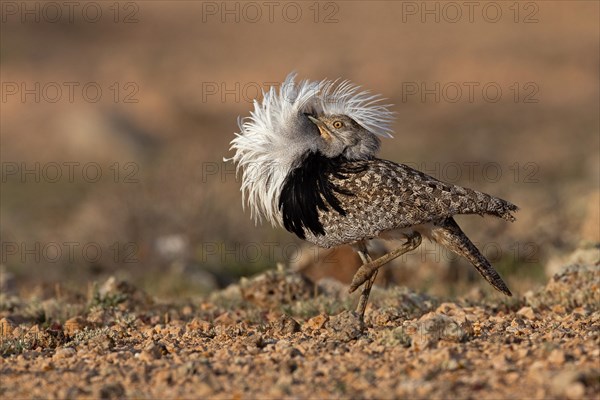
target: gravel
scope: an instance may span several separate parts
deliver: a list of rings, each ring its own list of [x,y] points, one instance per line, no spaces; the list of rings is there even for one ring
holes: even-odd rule
[[[376,398],[408,397],[413,398],[598,398],[600,391],[600,268],[598,262],[567,266],[543,287],[514,300],[496,296],[476,300],[435,298],[403,288],[375,289],[363,326],[352,311],[356,297],[348,296],[342,286],[329,279],[316,286],[294,273],[278,269],[245,281],[196,302],[159,302],[128,283],[111,278],[82,304],[63,298],[50,298],[36,305],[32,299],[5,296],[1,297],[0,395],[4,398],[232,398],[334,398],[345,397]],[[77,315],[54,316],[43,314],[43,310],[70,310]]]

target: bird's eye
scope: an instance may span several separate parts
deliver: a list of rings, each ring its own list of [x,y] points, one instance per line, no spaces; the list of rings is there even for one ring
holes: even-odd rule
[[[344,125],[342,121],[337,120],[333,122],[333,127],[337,129],[341,128]]]

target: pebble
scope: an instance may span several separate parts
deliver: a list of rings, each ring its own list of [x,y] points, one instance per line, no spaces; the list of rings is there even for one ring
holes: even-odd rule
[[[522,307],[516,314],[524,317],[530,320],[535,320],[536,318],[536,316],[532,308],[530,307]]]
[[[468,338],[468,333],[462,327],[458,321],[444,314],[439,314],[431,312],[421,317],[415,326],[413,330],[408,330],[409,335],[411,335],[417,350],[434,346],[440,340],[455,342],[461,342]]]
[[[87,325],[85,319],[80,316],[76,316],[67,320],[64,325],[64,330],[65,334],[69,335],[73,335],[76,332],[84,329]]]
[[[346,342],[357,339],[362,334],[363,324],[359,317],[355,312],[349,311],[345,311],[331,318],[327,323],[328,328],[331,328],[329,333],[332,339]]]
[[[75,349],[71,347],[63,347],[65,348],[61,348],[57,349],[53,357],[54,359],[58,360],[72,357],[77,353]]]
[[[329,320],[329,316],[325,314],[321,314],[311,318],[304,324],[303,328],[305,329],[314,330],[318,330],[322,329]]]
[[[584,398],[585,393],[585,386],[580,382],[576,382],[571,384],[564,390],[564,393],[568,399],[574,399],[572,400]]]
[[[191,331],[195,331],[197,330],[202,332],[206,332],[208,331],[212,328],[212,324],[210,322],[195,318],[193,320],[186,325],[186,329],[188,332]]]
[[[104,385],[99,389],[98,396],[101,399],[106,399],[113,400],[122,399],[125,395],[125,389],[121,383],[112,383]]]
[[[296,320],[291,317],[287,315],[282,315],[278,322],[278,328],[279,332],[283,335],[290,335],[300,331],[300,324]]]
[[[554,349],[550,354],[548,357],[548,361],[553,364],[559,365],[563,365],[565,363],[565,359],[566,359],[564,351],[560,349]]]
[[[555,375],[550,381],[550,385],[552,393],[557,396],[565,396],[571,399],[581,398],[586,388],[579,382],[580,372],[576,370],[564,370]]]
[[[144,349],[136,356],[141,360],[146,362],[150,362],[154,360],[160,359],[163,355],[167,353],[167,351],[164,345],[155,343],[151,341],[144,347]]]

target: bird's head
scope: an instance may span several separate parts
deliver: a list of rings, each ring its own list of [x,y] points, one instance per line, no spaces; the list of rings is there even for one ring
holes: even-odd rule
[[[380,139],[374,134],[366,129],[353,119],[346,115],[325,115],[317,116],[307,115],[307,118],[317,127],[320,137],[317,141],[317,150],[327,157],[332,158],[337,157],[341,155],[350,160],[362,159],[371,157],[376,154],[380,146]]]

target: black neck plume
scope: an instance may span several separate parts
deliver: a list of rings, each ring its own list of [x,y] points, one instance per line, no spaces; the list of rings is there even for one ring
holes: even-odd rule
[[[340,179],[346,178],[346,172],[357,172],[366,168],[349,162],[345,157],[328,158],[317,152],[308,152],[299,166],[291,171],[286,178],[279,200],[279,209],[282,214],[284,226],[288,231],[295,233],[298,237],[305,239],[305,228],[317,236],[326,234],[319,219],[319,210],[328,211],[330,207],[342,215],[346,214],[335,193],[350,196],[355,195],[337,186],[329,180],[333,177]]]

